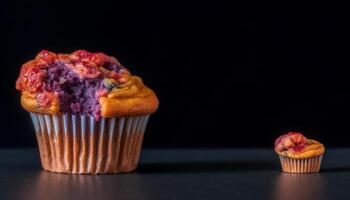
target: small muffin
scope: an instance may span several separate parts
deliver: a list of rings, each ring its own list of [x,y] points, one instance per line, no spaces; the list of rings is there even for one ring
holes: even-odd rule
[[[108,56],[102,53],[93,53],[83,50],[76,51],[71,54],[57,54],[43,49],[34,60],[29,61],[22,66],[20,75],[16,84],[16,88],[21,91],[21,103],[24,109],[30,112],[36,132],[42,165],[45,170],[55,172],[79,174],[93,174],[116,173],[133,171],[137,166],[140,154],[144,131],[150,114],[156,111],[158,107],[158,100],[154,92],[144,85],[141,78],[133,75],[113,57]]]
[[[293,173],[314,173],[319,171],[322,159],[325,149],[323,145],[316,140],[308,139],[300,133],[296,132],[290,132],[284,135],[283,135],[276,139],[275,144],[275,151],[279,156],[283,171]]]

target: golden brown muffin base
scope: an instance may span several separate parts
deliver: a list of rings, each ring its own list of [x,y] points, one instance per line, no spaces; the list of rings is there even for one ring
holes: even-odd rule
[[[47,107],[43,107],[39,105],[36,99],[36,95],[38,94],[32,94],[27,91],[23,91],[21,97],[21,104],[23,108],[29,112],[39,113],[46,114],[58,114],[59,112],[59,104],[58,99],[54,99],[50,106]]]
[[[101,97],[99,100],[101,107],[101,116],[105,118],[125,116],[130,116],[147,115],[152,113],[156,111],[158,107],[159,103],[158,99],[154,92],[143,84],[142,79],[136,76],[132,76],[128,82],[122,85],[120,89],[116,89],[111,92],[105,97]],[[23,108],[29,112],[45,114],[61,114],[59,111],[59,99],[54,99],[52,103],[48,107],[44,107],[39,105],[36,99],[36,94],[32,94],[27,91],[23,91],[21,97],[21,103]]]
[[[140,78],[136,76],[132,76],[129,82],[125,84],[124,88],[113,91],[106,97],[100,97],[101,111],[101,116],[104,117],[126,116],[130,116],[150,114],[156,111],[159,103],[157,98],[154,92],[150,89],[145,86]]]
[[[301,159],[313,157],[318,156],[324,154],[325,150],[324,145],[319,142],[318,141],[309,139],[310,143],[303,149],[299,152],[294,152],[291,150],[287,150],[279,152],[276,152],[278,155],[291,158],[297,159]]]

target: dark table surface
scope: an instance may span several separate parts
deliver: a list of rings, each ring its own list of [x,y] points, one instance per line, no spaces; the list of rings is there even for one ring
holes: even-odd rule
[[[281,172],[278,158],[272,150],[262,149],[143,149],[141,162],[136,172],[128,174],[114,175],[72,175],[51,173],[41,170],[37,149],[0,149],[0,200],[11,199],[39,200],[62,199],[116,199],[120,200],[127,199],[164,199],[168,200],[177,199],[198,199],[202,200],[209,199],[279,199],[283,200],[310,199],[350,199],[350,149],[328,149],[324,157],[321,172],[316,174],[290,174]]]

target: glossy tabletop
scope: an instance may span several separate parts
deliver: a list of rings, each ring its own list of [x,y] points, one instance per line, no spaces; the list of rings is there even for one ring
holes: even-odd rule
[[[271,149],[143,149],[141,161],[137,171],[129,174],[109,175],[72,175],[51,173],[41,170],[37,149],[0,149],[0,199],[18,199],[33,200],[44,199],[48,200],[55,199],[82,199],[86,200],[93,199],[115,199],[122,200],[127,199],[164,200],[182,199],[200,200],[211,199],[219,200],[224,199],[279,199],[284,200],[307,199],[350,199],[350,149],[327,149],[322,165],[320,174],[290,174],[281,172],[278,158]]]

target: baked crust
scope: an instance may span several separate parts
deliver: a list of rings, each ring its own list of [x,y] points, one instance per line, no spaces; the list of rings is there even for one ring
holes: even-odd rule
[[[23,108],[29,112],[39,113],[44,114],[53,114],[51,115],[59,114],[59,103],[58,98],[54,98],[52,102],[51,102],[49,106],[40,106],[37,100],[37,95],[39,94],[34,94],[27,91],[22,91],[21,100],[21,104]]]
[[[325,152],[325,149],[323,145],[319,142],[315,140],[305,138],[301,133],[295,132],[289,132],[288,134],[280,136],[280,137],[276,139],[275,144],[275,152],[279,155],[295,159],[303,159],[321,155]]]
[[[159,102],[155,94],[152,90],[145,86],[140,78],[136,76],[132,76],[128,83],[120,89],[112,91],[107,97],[101,97],[99,100],[101,107],[101,116],[104,117],[126,116],[145,115],[150,114],[156,111],[158,107]]]

